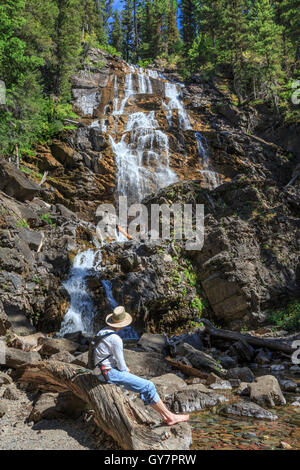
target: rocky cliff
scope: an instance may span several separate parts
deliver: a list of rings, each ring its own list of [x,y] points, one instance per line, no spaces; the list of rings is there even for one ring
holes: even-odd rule
[[[279,140],[278,133],[263,132],[263,117],[250,108],[242,110],[233,105],[221,81],[209,82],[195,77],[195,81],[184,85],[174,73],[154,68],[145,70],[128,64],[99,50],[91,50],[78,73],[72,79],[73,106],[78,117],[68,122],[71,127],[49,145],[37,147],[35,156],[24,157],[20,170],[5,161],[0,161],[1,244],[0,248],[2,335],[10,323],[29,319],[30,323],[47,332],[57,331],[70,303],[70,293],[62,285],[78,250],[92,248],[95,256],[81,280],[86,276],[90,299],[101,312],[95,317],[98,326],[111,307],[111,299],[126,306],[136,316],[139,329],[167,331],[188,327],[198,317],[205,314],[217,322],[236,329],[263,321],[268,310],[284,304],[298,293],[300,279],[299,250],[299,164],[294,136],[292,144],[288,139]],[[178,243],[163,243],[156,246],[138,241],[106,245],[96,257],[95,242],[96,207],[102,202],[114,202],[119,194],[127,196],[132,203],[147,197],[144,202],[197,202],[205,205],[205,241],[203,251],[196,253],[186,253]],[[260,126],[260,137],[251,133]],[[40,186],[41,178],[45,171],[46,181]],[[262,139],[272,137],[273,142]]]

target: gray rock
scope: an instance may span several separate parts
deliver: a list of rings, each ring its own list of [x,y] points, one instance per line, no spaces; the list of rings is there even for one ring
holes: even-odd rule
[[[182,390],[175,392],[173,396],[167,398],[166,402],[171,408],[175,412],[181,412],[179,413],[198,411],[213,407],[218,404],[228,400],[227,398],[208,389],[202,384],[193,384]]]
[[[73,363],[71,362],[75,361],[75,357],[67,351],[61,351],[61,352],[54,354],[48,360],[57,361],[68,363]],[[84,364],[79,364],[82,365]]]
[[[30,364],[35,363],[41,361],[41,357],[39,353],[35,351],[26,352],[18,349],[13,348],[9,348],[5,345],[3,346],[4,355],[0,354],[0,364],[7,367],[16,368],[19,366],[26,364]]]
[[[265,375],[267,376],[258,377],[255,382],[249,384],[250,400],[263,406],[264,405],[271,407],[273,407],[276,405],[285,405],[286,401],[281,391],[278,381],[274,376],[270,375]]]
[[[41,355],[50,356],[59,352],[66,351],[73,353],[78,350],[78,349],[80,345],[79,344],[64,338],[40,338],[39,343],[41,346],[40,353]]]
[[[20,239],[27,243],[30,249],[36,251],[37,251],[41,244],[44,238],[42,232],[35,231],[27,229],[20,229],[18,233]]]
[[[285,391],[288,392],[295,392],[297,389],[297,383],[291,380],[279,380],[280,388]]]
[[[3,372],[0,372],[0,388],[2,385],[11,384],[13,382],[11,377],[7,374]]]
[[[255,403],[242,401],[238,401],[238,402],[227,405],[223,408],[222,407],[222,412],[229,415],[244,416],[260,419],[272,420],[277,420],[278,418],[277,416],[269,411],[264,409]]]
[[[227,371],[226,379],[235,378],[235,379],[239,379],[243,382],[248,382],[250,383],[254,381],[254,376],[252,372],[249,368],[245,367],[240,368],[239,366],[238,368],[234,368]]]
[[[142,347],[146,351],[154,351],[160,353],[164,352],[164,351],[166,347],[166,340],[164,336],[163,335],[155,334],[144,333],[141,337],[138,342],[138,345]]]
[[[17,167],[10,163],[0,158],[0,190],[10,196],[22,201],[31,201],[41,190],[40,186],[33,181],[26,177],[24,173],[20,171]]]
[[[167,395],[173,394],[176,391],[183,389],[185,389],[187,386],[186,382],[183,379],[172,373],[168,373],[158,377],[154,377],[154,378],[150,380],[153,382],[156,387],[157,391],[160,396],[163,401]]]
[[[6,314],[3,310],[2,311],[0,306],[0,335],[5,335],[7,330],[10,328],[11,324],[9,320],[7,315]]]
[[[257,355],[256,354],[255,360],[257,364],[261,365],[265,365],[270,363],[270,360],[267,354],[262,350],[261,349]]]
[[[220,357],[219,358],[220,362],[223,368],[224,367],[226,369],[234,368],[237,364],[237,361],[233,358],[229,356],[222,356]]]
[[[127,365],[133,374],[144,377],[155,377],[163,375],[167,373],[171,372],[171,367],[161,354],[153,352],[138,352],[124,349],[124,357]]]

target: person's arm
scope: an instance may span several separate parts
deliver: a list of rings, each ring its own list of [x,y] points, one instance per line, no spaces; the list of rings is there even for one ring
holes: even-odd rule
[[[111,335],[115,338],[114,339],[112,343],[112,350],[113,356],[117,362],[117,366],[120,371],[129,371],[129,370],[126,365],[123,352],[123,342],[121,338],[120,337],[116,338],[115,335]]]

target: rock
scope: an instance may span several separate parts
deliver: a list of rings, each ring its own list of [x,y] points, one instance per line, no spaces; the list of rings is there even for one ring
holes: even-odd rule
[[[210,388],[214,390],[231,390],[232,388],[231,383],[229,381],[225,380],[221,380],[220,382],[213,383],[209,385]]]
[[[7,194],[7,195],[15,198],[21,201],[31,201],[41,190],[40,186],[33,181],[26,177],[24,173],[20,171],[17,167],[10,163],[0,158],[0,190]]]
[[[6,314],[3,310],[2,311],[0,306],[0,336],[5,335],[8,329],[10,328],[11,324],[9,320],[7,315]]]
[[[278,381],[274,376],[270,375],[265,375],[267,376],[258,377],[255,382],[249,384],[250,400],[263,406],[264,405],[271,407],[273,407],[276,405],[285,405],[286,401],[281,391]]]
[[[66,333],[64,336],[64,338],[74,342],[76,343],[80,343],[82,338],[82,332],[80,331],[76,331],[78,332],[70,333]]]
[[[220,356],[219,359],[222,366],[223,367],[226,369],[228,369],[233,368],[237,366],[237,361],[233,358],[229,356]]]
[[[237,393],[240,395],[249,396],[250,394],[248,386],[250,384],[246,382],[241,382],[238,388]]]
[[[57,353],[52,355],[49,359],[49,360],[65,362],[66,363],[77,363],[73,361],[76,361],[75,357],[67,351],[61,351]],[[84,365],[82,363],[78,365]],[[78,357],[80,357],[79,355]]]
[[[37,251],[40,247],[44,239],[44,236],[42,232],[33,231],[33,230],[24,229],[20,229],[18,233],[19,238],[28,244],[29,248],[32,250]]]
[[[280,371],[285,369],[285,366],[282,364],[274,364],[270,366],[270,369],[274,371]]]
[[[15,334],[11,336],[10,337],[7,341],[7,346],[22,350],[23,351],[39,350],[40,346],[38,346],[38,342],[40,338],[44,338],[46,336],[42,333],[36,333],[31,335],[25,336],[19,336]]]
[[[295,401],[291,403],[291,406],[300,407],[300,397],[296,397]]]
[[[88,352],[84,352],[84,353],[77,355],[73,361],[72,362],[73,364],[82,366],[87,368],[88,366]]]
[[[250,383],[254,381],[254,375],[250,369],[246,367],[237,367],[239,368],[234,368],[227,371],[226,378],[227,379],[233,378],[238,379],[239,379],[243,382],[248,382]]]
[[[0,401],[0,419],[5,415],[8,410],[8,409],[7,405]]]
[[[297,383],[291,380],[285,380],[279,379],[280,388],[284,391],[289,392],[295,392],[297,389]]]
[[[125,349],[124,350],[124,356],[127,366],[133,374],[147,378],[160,376],[171,372],[171,367],[164,358],[161,354],[153,352],[137,352]]]
[[[286,450],[291,450],[292,448],[292,446],[288,443],[284,441],[281,441],[280,443],[282,448]]]
[[[157,391],[163,401],[166,396],[167,396],[174,393],[176,391],[183,389],[185,389],[187,386],[186,382],[183,379],[172,373],[168,373],[170,374],[165,374],[161,376],[152,378],[151,381],[155,384]]]
[[[166,345],[166,340],[164,336],[163,335],[155,334],[144,333],[141,337],[138,342],[138,345],[142,347],[145,351],[154,351],[159,353],[163,353],[165,351]]]
[[[184,343],[179,345],[177,349],[179,354],[185,357],[192,365],[194,367],[201,370],[206,370],[210,371],[215,372],[220,375],[226,375],[226,370],[222,368],[218,362],[210,355],[202,351],[196,349],[188,343]]]
[[[264,409],[255,403],[242,401],[237,401],[239,402],[232,403],[222,408],[222,412],[229,415],[244,416],[252,417],[257,419],[276,420],[279,418],[274,414],[269,411]]]
[[[13,400],[15,401],[19,399],[19,394],[17,389],[15,385],[13,384],[9,384],[5,389],[2,395],[3,400],[4,399]]]
[[[229,379],[229,382],[233,388],[237,388],[239,387],[241,383],[240,379]]]
[[[102,151],[108,147],[108,143],[105,137],[100,129],[94,127],[90,129],[90,138],[93,150],[98,152]]]
[[[41,355],[50,356],[57,353],[62,351],[66,351],[70,353],[75,353],[73,352],[77,351],[80,345],[79,344],[64,338],[40,338],[39,343],[39,345],[41,345],[40,353]]]
[[[237,355],[242,362],[246,361],[247,362],[251,362],[252,359],[254,355],[254,349],[246,342],[239,341],[233,344],[233,348],[235,349]]]
[[[227,400],[226,397],[209,390],[202,384],[193,384],[195,385],[190,385],[185,388],[174,393],[174,395],[166,398],[166,402],[174,412],[179,413],[198,411],[205,409],[214,407],[214,406]]]
[[[16,334],[22,336],[27,336],[35,333],[36,331],[35,327],[31,324],[29,320],[24,313],[16,303],[10,302],[8,303],[4,303],[4,308],[7,315],[8,319],[11,324],[11,330]],[[0,262],[1,265],[1,259]]]
[[[18,349],[13,348],[9,348],[5,345],[4,349],[4,353],[3,358],[0,353],[0,364],[7,367],[16,368],[19,366],[26,364],[30,364],[35,363],[41,361],[41,357],[39,353],[35,351],[26,352]]]
[[[0,372],[0,388],[3,385],[10,384],[14,383],[13,382],[11,377],[7,374],[3,372]]]
[[[267,354],[262,350],[260,350],[258,354],[257,354],[255,358],[255,362],[260,365],[265,365],[270,363],[270,360]]]

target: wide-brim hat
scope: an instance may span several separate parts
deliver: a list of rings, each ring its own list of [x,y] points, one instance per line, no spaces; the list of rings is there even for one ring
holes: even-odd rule
[[[106,319],[105,320],[106,324],[113,327],[122,328],[127,326],[131,324],[133,320],[131,315],[124,310],[126,309],[122,306],[117,306],[114,310],[112,314],[107,315]]]

